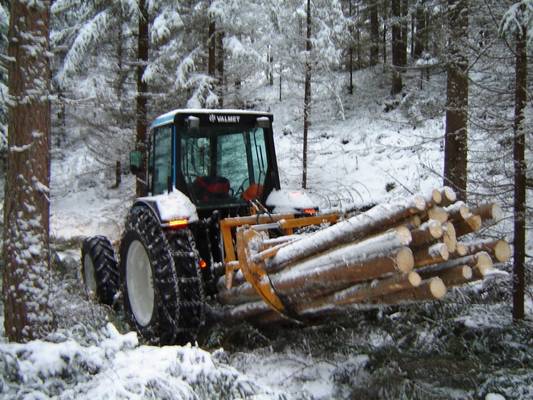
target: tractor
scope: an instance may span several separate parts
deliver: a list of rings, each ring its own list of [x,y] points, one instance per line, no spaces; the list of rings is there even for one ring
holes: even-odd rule
[[[194,338],[206,322],[207,299],[215,295],[217,290],[217,281],[225,272],[224,264],[236,261],[234,246],[235,234],[231,228],[265,219],[271,221],[273,208],[297,217],[316,214],[318,209],[303,192],[279,191],[280,187],[272,127],[273,118],[272,113],[231,110],[176,110],[158,117],[150,126],[147,155],[135,150],[130,155],[130,168],[134,173],[141,170],[143,160],[146,160],[145,195],[135,200],[126,219],[117,262],[112,245],[105,236],[87,237],[82,246],[82,275],[87,291],[99,301],[109,305],[114,304],[118,293],[122,293],[124,309],[129,321],[144,338],[157,343],[182,343]],[[252,220],[239,220],[240,217],[253,215]],[[233,223],[220,229],[223,221]]]
[[[271,113],[239,110],[175,110],[159,117],[151,124],[145,151],[130,152],[130,168],[144,183],[145,193],[134,201],[126,218],[117,258],[112,243],[104,236],[87,237],[82,244],[82,275],[86,290],[96,301],[113,306],[122,303],[128,321],[147,342],[163,345],[193,341],[215,321],[229,322],[247,320],[268,323],[290,320],[301,324],[315,317],[332,315],[354,305],[383,305],[441,299],[449,287],[459,286],[482,279],[494,262],[506,262],[510,256],[509,244],[501,240],[458,242],[457,238],[478,231],[484,223],[502,219],[501,208],[489,203],[470,210],[449,187],[438,188],[422,195],[412,195],[363,210],[347,209],[325,213],[301,190],[281,190],[274,143]]]

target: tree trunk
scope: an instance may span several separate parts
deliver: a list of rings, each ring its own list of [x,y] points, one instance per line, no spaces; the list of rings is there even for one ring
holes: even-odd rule
[[[520,320],[524,318],[525,262],[525,238],[526,200],[526,164],[524,156],[525,154],[525,138],[526,130],[524,112],[527,102],[527,26],[523,25],[517,34],[516,43],[516,64],[515,101],[514,132],[514,149],[513,153],[514,159],[514,228],[513,255],[514,259],[513,266],[514,275],[513,284],[513,320]]]
[[[349,94],[352,95],[353,93],[353,42],[352,44],[353,36],[353,28],[351,24],[350,23],[349,34],[350,32],[349,45]],[[352,18],[352,0],[349,0],[349,16],[351,21],[349,22],[353,23]]]
[[[138,63],[136,73],[137,86],[136,107],[136,148],[140,150],[144,154],[146,153],[147,110],[147,85],[143,78],[148,60],[149,43],[148,22],[148,13],[146,0],[139,0],[138,38],[137,59]],[[138,196],[145,195],[147,189],[145,181],[146,179],[146,156],[144,155],[140,170],[137,174],[136,192]]]
[[[215,21],[214,16],[209,15],[208,38],[208,75],[214,78],[216,73],[216,25]]]
[[[303,150],[303,165],[302,188],[307,189],[307,157],[309,118],[311,103],[311,59],[310,61],[311,54],[311,13],[310,0],[307,0],[307,18],[306,51],[305,76],[304,101],[304,105]]]
[[[43,337],[52,330],[52,315],[49,308],[48,300],[50,291],[49,282],[50,265],[49,236],[50,123],[50,106],[49,23],[49,2],[31,2],[16,0],[11,2],[11,12],[9,30],[9,57],[13,60],[9,64],[9,91],[11,102],[9,111],[8,166],[6,177],[4,213],[4,252],[5,266],[3,278],[3,287],[6,336],[12,341],[26,341]]]
[[[395,95],[401,92],[403,87],[402,78],[400,68],[402,65],[402,32],[400,20],[401,16],[401,0],[392,0],[391,6],[392,18],[393,18],[392,25],[392,81],[391,94]]]
[[[416,32],[414,42],[415,41],[413,59],[419,59],[422,55],[425,50],[427,30],[426,25],[426,15],[424,1],[423,1],[417,6],[416,13]]]
[[[224,106],[225,78],[224,71],[224,50],[223,41],[225,33],[220,29],[216,34],[216,43],[217,53],[216,61],[217,83],[218,87],[217,94],[219,98],[219,105],[222,109]]]
[[[401,66],[404,67],[407,65],[407,56],[408,34],[408,24],[409,20],[408,15],[408,0],[402,0],[401,11],[401,50],[400,48],[401,56]]]
[[[444,184],[451,186],[457,193],[459,199],[465,201],[467,185],[467,135],[468,113],[468,60],[462,49],[461,40],[468,36],[468,0],[448,0],[449,26],[449,57],[447,71],[447,99],[444,162]]]
[[[370,13],[370,32],[371,36],[370,57],[370,65],[375,65],[378,63],[379,53],[379,30],[378,9],[378,5],[373,1],[369,1]]]

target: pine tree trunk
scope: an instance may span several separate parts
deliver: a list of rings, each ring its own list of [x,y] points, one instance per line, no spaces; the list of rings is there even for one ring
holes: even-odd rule
[[[369,1],[370,13],[370,31],[371,35],[370,60],[370,65],[375,65],[378,63],[379,53],[379,28],[378,9],[378,5],[373,1]]]
[[[426,15],[424,2],[422,1],[418,6],[416,10],[416,32],[414,42],[415,42],[414,49],[414,59],[419,59],[422,55],[425,50],[427,30],[426,25]]]
[[[353,42],[352,44],[353,36],[353,28],[351,24],[350,23],[349,31],[350,35],[349,42],[349,86],[349,94],[352,95],[353,93],[353,86],[354,88],[353,81]],[[352,0],[349,0],[349,15],[351,21],[352,19]]]
[[[307,156],[309,119],[311,96],[311,59],[310,61],[311,53],[311,13],[310,0],[307,0],[307,21],[306,50],[305,77],[304,100],[304,121],[303,144],[303,165],[302,186],[305,190],[307,187]]]
[[[225,77],[224,72],[224,56],[225,58],[223,42],[225,32],[221,30],[216,33],[216,41],[217,55],[216,59],[217,79],[217,83],[218,87],[217,94],[219,98],[219,107],[224,108]]]
[[[392,81],[391,94],[395,95],[401,92],[403,87],[402,78],[400,70],[402,63],[402,29],[400,21],[401,15],[401,0],[392,0],[391,5],[391,11],[393,20],[392,25]]]
[[[136,148],[140,150],[145,155],[147,123],[147,94],[148,90],[147,85],[143,78],[148,60],[149,45],[148,20],[148,13],[146,0],[139,0],[138,38],[137,59],[138,63],[136,71],[137,90],[136,101]],[[146,186],[146,158],[144,155],[140,170],[137,174],[136,192],[138,196],[145,195],[148,188]]]
[[[52,317],[48,302],[50,290],[49,285],[50,264],[49,235],[50,123],[50,83],[49,46],[49,1],[33,2],[14,0],[11,4],[11,11],[9,31],[9,55],[13,61],[9,63],[9,93],[12,101],[9,111],[8,166],[6,177],[4,215],[4,251],[5,267],[3,277],[3,287],[6,336],[12,341],[26,341],[43,337],[52,330]]]
[[[214,78],[216,71],[216,25],[215,20],[213,16],[209,16],[208,37],[208,75]]]
[[[468,60],[463,51],[460,41],[468,36],[468,0],[448,0],[449,16],[449,57],[447,71],[447,99],[444,162],[444,184],[452,187],[457,193],[458,199],[466,201],[467,178],[467,134],[468,112]]]
[[[401,66],[403,67],[407,66],[407,56],[408,34],[408,0],[402,0],[401,11],[401,50],[400,48],[401,55]]]
[[[525,108],[527,104],[527,27],[522,25],[521,32],[517,32],[516,45],[516,72],[515,95],[514,138],[514,198],[514,232],[513,253],[514,261],[513,265],[514,269],[513,290],[513,320],[524,319],[525,264],[525,243],[526,195],[526,165],[524,156],[525,154],[525,139],[526,129],[524,115]]]

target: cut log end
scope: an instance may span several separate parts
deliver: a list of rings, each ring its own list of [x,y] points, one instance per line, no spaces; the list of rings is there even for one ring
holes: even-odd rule
[[[431,219],[439,221],[440,223],[444,223],[448,220],[449,216],[448,212],[443,208],[438,206],[434,206],[427,211],[428,215],[428,218]]]
[[[466,265],[461,267],[462,276],[465,280],[469,280],[472,278],[473,274],[472,268]]]
[[[412,271],[413,272],[409,272],[407,278],[409,282],[413,287],[417,287],[421,285],[422,280],[421,276],[416,272]]]
[[[410,231],[407,227],[403,226],[400,226],[393,229],[396,231],[397,236],[402,244],[404,245],[408,245],[410,244],[412,240],[412,236]]]
[[[433,238],[438,239],[442,237],[443,233],[442,225],[439,221],[433,220],[429,220],[428,223],[428,228],[430,233]]]
[[[511,255],[511,248],[509,244],[504,240],[498,240],[494,248],[494,254],[497,261],[502,262],[506,262],[510,259]]]
[[[446,245],[447,245],[448,249],[452,253],[456,251],[457,241],[457,235],[456,230],[453,224],[449,222],[447,222],[442,225],[443,231],[443,240]]]
[[[443,281],[438,277],[434,277],[433,279],[432,277],[429,285],[429,289],[432,295],[435,299],[442,299],[445,295],[447,290],[445,285]]]
[[[455,252],[454,252],[457,256],[462,257],[467,255],[468,254],[468,250],[466,246],[462,243],[457,243],[456,245]]]
[[[427,205],[427,204],[423,197],[416,195],[418,196],[414,196],[412,200],[413,205],[413,209],[414,208],[419,211],[423,211],[426,209]]]
[[[440,189],[442,200],[442,205],[445,206],[453,203],[457,200],[457,196],[455,192],[451,187],[446,186]]]
[[[476,261],[476,267],[481,268],[490,268],[493,266],[493,262],[489,254],[488,253],[483,251],[484,252],[480,252],[475,255]]]
[[[396,265],[398,270],[402,272],[407,273],[411,271],[414,267],[414,257],[412,252],[409,248],[405,247],[400,249],[396,256]]]

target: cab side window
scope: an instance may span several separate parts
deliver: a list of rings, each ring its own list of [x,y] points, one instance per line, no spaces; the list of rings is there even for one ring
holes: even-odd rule
[[[160,194],[166,191],[168,187],[168,182],[172,175],[172,126],[163,126],[165,127],[156,128],[154,134],[153,161],[152,159],[154,170],[152,180],[152,193],[155,195]]]

